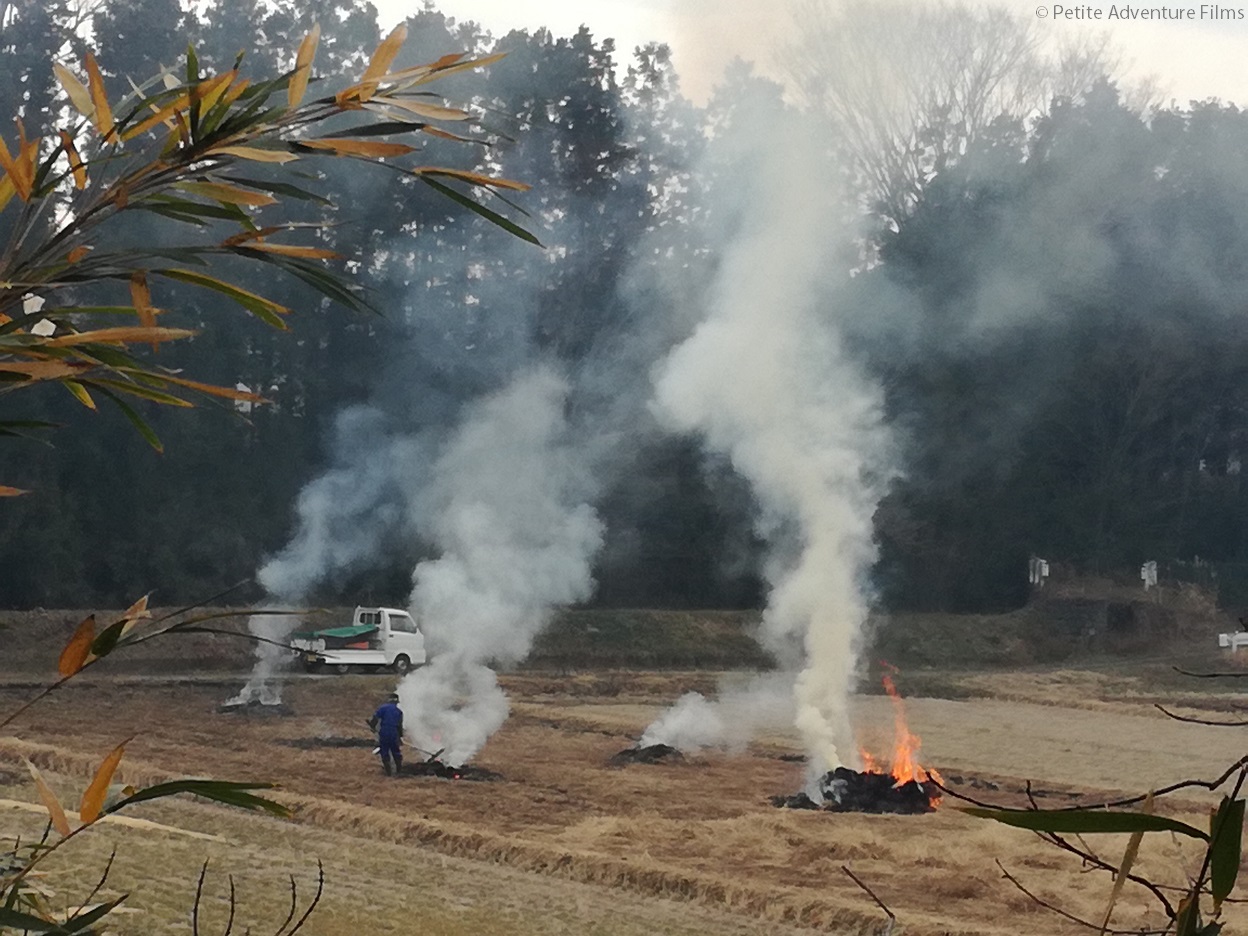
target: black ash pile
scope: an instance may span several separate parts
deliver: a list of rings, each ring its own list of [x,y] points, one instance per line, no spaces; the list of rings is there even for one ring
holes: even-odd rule
[[[304,750],[310,750],[324,748],[362,748],[375,749],[377,745],[376,739],[356,737],[326,736],[325,737],[280,739],[278,743]]]
[[[900,782],[890,773],[862,772],[839,766],[825,775],[819,781],[820,804],[805,792],[789,796],[776,796],[771,799],[772,804],[780,808],[799,809],[817,809],[836,812],[860,812],[880,814],[920,814],[934,811],[941,800],[941,791],[933,784],[925,784],[915,780]]]
[[[619,752],[611,757],[608,761],[609,766],[618,767],[633,764],[654,764],[664,762],[680,762],[685,760],[684,756],[677,748],[664,744],[655,744],[626,749]]]
[[[280,702],[263,703],[258,698],[243,702],[231,700],[218,706],[216,710],[216,714],[237,715],[252,717],[282,717],[294,715],[294,710],[289,706]]]

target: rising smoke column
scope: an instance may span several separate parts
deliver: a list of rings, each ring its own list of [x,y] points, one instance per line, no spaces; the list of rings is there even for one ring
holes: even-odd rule
[[[295,534],[283,550],[263,564],[256,577],[268,596],[262,606],[274,609],[292,609],[306,603],[314,588],[328,577],[357,569],[376,561],[387,535],[403,528],[406,518],[404,492],[413,486],[422,466],[428,463],[427,440],[413,435],[389,432],[384,414],[372,407],[357,406],[345,409],[335,420],[333,445],[335,466],[305,486],[296,503],[298,521]],[[275,704],[281,701],[281,686],[276,674],[292,657],[283,645],[300,623],[298,615],[250,615],[247,630],[261,641],[256,644],[256,662],[243,689],[226,704],[264,703]]]
[[[584,450],[572,441],[564,415],[568,385],[548,366],[521,371],[507,387],[468,408],[465,419],[439,456],[421,503],[422,531],[441,549],[440,557],[419,563],[414,572],[410,607],[427,635],[431,663],[405,677],[397,689],[405,714],[405,733],[414,746],[458,766],[473,756],[507,717],[508,703],[488,663],[512,664],[526,657],[536,636],[549,620],[552,606],[584,601],[592,594],[592,562],[602,542],[602,527],[588,500],[593,493]]]
[[[743,224],[723,250],[717,273],[707,293],[705,319],[658,367],[654,386],[656,415],[672,430],[699,434],[708,450],[725,454],[754,490],[763,514],[759,531],[769,543],[766,573],[770,590],[762,625],[762,641],[794,678],[795,721],[817,773],[855,759],[846,708],[855,664],[856,641],[867,616],[866,576],[875,556],[872,516],[891,476],[892,451],[879,392],[848,357],[837,330],[834,311],[816,301],[832,272],[833,249],[842,247],[829,233],[828,207],[810,192],[812,181],[828,177],[826,158],[795,126],[766,130],[764,121],[742,121],[751,137],[741,152],[750,177],[730,188],[741,197]]]

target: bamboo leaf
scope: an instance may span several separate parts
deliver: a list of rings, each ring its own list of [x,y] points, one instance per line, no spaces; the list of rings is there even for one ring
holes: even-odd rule
[[[1108,929],[1114,908],[1126,882],[1129,873],[1135,862],[1144,834],[1143,830],[1137,830],[1130,835],[1119,867],[1115,875],[1100,931],[1103,936]],[[1153,795],[1151,790],[1147,795],[1141,808],[1143,813],[1151,815],[1153,807]]]
[[[113,136],[115,128],[113,114],[107,98],[106,89],[97,63],[93,54],[89,51],[84,58],[88,74],[88,85],[91,99],[94,106],[90,118],[105,142],[109,142]]]
[[[288,107],[293,110],[299,106],[305,94],[320,36],[320,28],[319,23],[314,25],[310,32],[304,37],[297,51],[295,69],[288,86]]]
[[[206,383],[180,377],[164,374],[160,374],[158,379],[209,395],[220,397],[232,400],[262,404],[268,402],[263,396],[247,391],[241,391],[234,388]]]
[[[374,103],[383,104],[402,109],[422,117],[433,120],[461,121],[470,119],[471,114],[461,109],[426,103],[398,97],[377,96],[372,99]]]
[[[26,176],[24,162],[20,161],[21,154],[20,147],[18,153],[18,159],[13,156],[2,136],[0,136],[0,166],[5,170],[7,179],[13,186],[18,196],[24,201],[28,201],[32,192],[33,179]]]
[[[71,830],[65,813],[53,791],[49,788],[36,767],[29,759],[23,758],[35,783],[38,793],[43,804],[48,811],[53,828],[63,837],[68,836]]]
[[[1215,916],[1219,911],[1222,903],[1233,890],[1240,867],[1241,855],[1241,844],[1245,810],[1245,801],[1241,799],[1233,800],[1225,796],[1211,823],[1211,834],[1213,838],[1210,848],[1211,891]]]
[[[155,403],[183,408],[193,408],[193,404],[179,397],[158,390],[139,382],[130,382],[105,378],[96,378],[91,381],[92,385],[102,389],[106,388],[116,392],[138,397]],[[140,372],[135,374],[136,378],[144,375]]]
[[[154,450],[163,454],[163,445],[153,430],[132,407],[115,393],[105,387],[100,387],[101,392],[110,398]]]
[[[361,79],[359,94],[360,100],[367,101],[375,93],[380,79],[389,72],[390,67],[407,37],[407,29],[405,24],[399,24],[377,47]]]
[[[80,403],[89,409],[96,411],[97,407],[94,400],[86,389],[82,384],[76,381],[67,380],[62,383]]]
[[[528,191],[532,187],[528,184],[509,179],[494,177],[481,173],[455,169],[429,166],[430,167],[416,167],[410,171],[419,176],[444,176],[461,180],[479,186],[504,188],[515,191]]]
[[[149,326],[123,326],[70,334],[46,340],[46,346],[57,348],[99,343],[122,344],[129,342],[142,342],[159,343],[193,337],[199,333],[188,329]]]
[[[69,919],[62,927],[62,931],[66,933],[77,933],[82,931],[104,917],[126,899],[128,895],[123,895],[113,900],[96,906],[84,913],[77,914]]]
[[[291,311],[284,306],[231,284],[199,272],[182,269],[163,269],[154,271],[171,279],[187,282],[217,291],[239,303],[266,322],[274,327],[285,330],[288,326],[278,317]]]
[[[343,255],[329,249],[277,244],[256,240],[242,246],[242,250],[251,250],[310,259],[332,259],[339,258]]]
[[[69,932],[57,922],[48,920],[3,906],[0,910],[0,927],[11,928],[16,932],[27,933],[42,933],[56,936]]]
[[[249,145],[231,145],[213,148],[210,152],[214,154],[223,154],[257,162],[281,164],[297,160],[299,156],[288,151],[270,149]]]
[[[412,82],[413,86],[426,83],[455,73],[485,67],[504,58],[507,53],[499,53],[478,59],[455,63],[449,63],[445,66],[438,67],[438,63],[434,63],[433,69],[427,74]],[[440,62],[452,57],[446,56]],[[462,58],[458,56],[454,59]]]
[[[108,791],[109,785],[123,755],[126,742],[122,742],[108,755],[101,764],[84,794],[80,805],[79,816],[83,823],[92,823],[100,816]]]
[[[354,139],[316,139],[299,141],[295,146],[318,150],[328,151],[340,156],[360,156],[376,158],[404,155],[415,151],[415,147],[406,144]]]
[[[207,799],[251,810],[263,810],[286,818],[291,812],[280,804],[256,795],[249,791],[275,789],[274,785],[266,783],[250,783],[208,780],[184,779],[155,785],[138,791],[125,798],[107,811],[112,813],[135,803],[187,793]]]
[[[77,189],[81,190],[86,187],[87,175],[85,166],[71,136],[68,132],[62,130],[58,133],[67,156]]]
[[[68,678],[79,672],[89,659],[91,645],[95,635],[95,618],[93,613],[87,617],[81,622],[73,635],[62,651],[58,660],[58,671],[62,677]]]
[[[1103,833],[1127,833],[1157,831],[1169,831],[1206,841],[1210,838],[1206,833],[1185,823],[1164,817],[1131,812],[1112,812],[1097,810],[1022,810],[963,807],[962,811],[974,816],[991,819],[1004,824],[1033,831],[1088,834]]]
[[[249,187],[284,195],[301,200],[312,201],[332,208],[333,202],[320,195],[307,191],[289,183],[255,180],[234,175],[229,175],[228,179],[239,182]],[[302,225],[320,228],[325,226],[321,224]],[[274,229],[281,229],[292,225],[286,225]]]
[[[73,73],[58,63],[53,63],[53,70],[59,82],[76,110],[85,117],[92,118],[94,114],[95,106],[90,92]]]
[[[158,124],[163,124],[173,127],[177,125],[173,122],[175,116],[189,107],[190,103],[190,94],[184,94],[162,108],[157,108],[153,104],[154,114],[135,126],[128,129],[122,133],[122,140],[126,141],[140,135]]]
[[[452,200],[460,204],[521,239],[540,247],[541,243],[536,237],[510,220],[475,201],[475,200],[427,176],[419,176],[420,180]]]
[[[190,181],[178,183],[176,187],[180,190],[228,204],[244,206],[262,206],[276,203],[276,199],[265,193],[217,182]]]
[[[133,305],[141,325],[147,328],[154,328],[156,324],[156,315],[151,303],[151,297],[145,273],[140,270],[131,274],[130,281],[130,291]]]
[[[5,485],[0,485],[0,497],[13,497],[22,496],[31,493],[29,490],[21,489]]]
[[[353,126],[324,134],[320,139],[329,139],[350,137],[386,136],[420,131],[426,127],[424,123],[402,120],[394,120],[385,122]],[[368,110],[374,110],[373,106],[369,105]],[[383,109],[376,109],[380,112],[385,113]]]

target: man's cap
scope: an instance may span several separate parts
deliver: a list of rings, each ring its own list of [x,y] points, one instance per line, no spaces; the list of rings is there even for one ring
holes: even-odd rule
[[[388,698],[388,701],[396,703],[399,701],[399,695],[396,693],[391,693]]]

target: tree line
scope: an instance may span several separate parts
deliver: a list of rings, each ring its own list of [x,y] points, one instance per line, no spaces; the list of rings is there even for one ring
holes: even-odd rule
[[[463,403],[497,387],[515,355],[550,355],[575,375],[592,373],[634,323],[636,306],[678,303],[657,284],[675,256],[691,292],[715,265],[715,187],[732,183],[707,157],[708,140],[759,98],[827,130],[830,183],[854,191],[864,231],[841,327],[884,394],[904,470],[877,514],[879,594],[894,608],[964,610],[1011,607],[1026,599],[1026,558],[1033,553],[1105,574],[1153,557],[1248,561],[1241,483],[1244,395],[1245,115],[1220,101],[1159,109],[1123,93],[1104,48],[1065,50],[1048,59],[1021,21],[949,9],[932,28],[966,40],[938,64],[976,77],[960,85],[916,64],[932,87],[973,89],[951,98],[908,88],[903,100],[872,100],[833,69],[832,31],[815,30],[787,57],[801,99],[786,103],[779,86],[737,63],[705,106],[684,99],[666,47],[652,44],[627,57],[586,29],[564,38],[543,30],[495,36],[427,9],[411,17],[401,67],[459,51],[508,54],[484,74],[449,78],[442,93],[478,105],[489,141],[480,164],[534,186],[523,202],[546,249],[539,251],[402,175],[362,177],[347,167],[320,165],[310,187],[340,207],[323,245],[365,260],[351,268],[383,315],[350,314],[297,282],[255,282],[299,314],[289,335],[230,315],[192,288],[176,294],[181,325],[202,329],[198,338],[161,352],[166,365],[193,364],[199,378],[260,393],[272,403],[254,408],[230,403],[149,416],[165,450],[157,456],[121,419],[88,411],[67,395],[26,395],[20,415],[69,427],[52,445],[13,439],[0,446],[0,476],[36,493],[0,504],[0,606],[112,605],[154,588],[162,603],[204,598],[247,578],[290,537],[300,489],[339,457],[366,458],[345,416],[368,403],[373,417],[405,429],[450,426]],[[324,24],[319,73],[351,72],[381,39],[374,9],[363,2],[211,2],[186,10],[175,0],[6,4],[0,24],[0,113],[47,121],[57,107],[51,63],[81,58],[88,34],[112,89],[176,63],[192,41],[206,67],[228,68],[242,48],[260,70],[282,72],[311,21]],[[760,602],[755,504],[730,470],[701,456],[696,440],[645,433],[605,478],[598,506],[609,533],[597,569],[600,605],[738,608]],[[326,584],[325,600],[398,600],[423,544],[396,536],[376,566]],[[159,243],[164,229],[156,217],[130,222],[117,236],[137,245]],[[873,33],[867,7],[846,12],[864,44]]]

